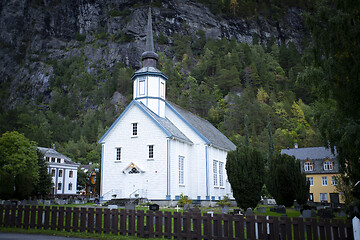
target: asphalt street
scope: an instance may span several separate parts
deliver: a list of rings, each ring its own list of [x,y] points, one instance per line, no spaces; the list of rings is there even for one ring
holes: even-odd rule
[[[0,232],[0,239],[3,240],[88,240],[90,239],[79,238],[69,237],[57,236],[47,235],[33,234],[29,234],[11,233],[4,233]]]

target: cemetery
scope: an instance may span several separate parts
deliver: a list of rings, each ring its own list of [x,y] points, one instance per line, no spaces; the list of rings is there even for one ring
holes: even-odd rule
[[[11,201],[0,201],[0,226],[6,228],[13,227],[23,229],[49,229],[59,231],[93,233],[133,236],[148,238],[152,237],[206,239],[212,238],[223,239],[262,239],[267,237],[271,239],[278,234],[281,239],[316,239],[329,239],[333,237],[337,239],[353,239],[353,225],[351,219],[347,218],[344,211],[324,206],[308,209],[298,209],[275,205],[259,205],[254,210],[249,208],[244,211],[235,207],[224,206],[202,207],[192,203],[162,207],[155,203],[148,202],[138,205],[131,203],[127,203],[123,206],[80,202],[79,200],[65,200],[55,199],[51,200]]]

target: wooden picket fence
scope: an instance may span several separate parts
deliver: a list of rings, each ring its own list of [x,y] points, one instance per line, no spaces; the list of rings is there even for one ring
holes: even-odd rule
[[[185,239],[286,239],[353,239],[353,232],[351,220],[310,219],[283,217],[279,218],[275,217],[255,216],[245,217],[241,215],[221,214],[213,214],[189,213],[153,211],[131,211],[102,208],[86,208],[46,206],[8,206],[0,205],[0,226],[28,229],[47,229],[72,232],[109,233],[147,238],[149,237]]]

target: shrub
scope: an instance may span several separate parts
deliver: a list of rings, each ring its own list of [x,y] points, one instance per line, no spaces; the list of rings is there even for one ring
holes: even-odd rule
[[[179,199],[178,204],[181,208],[182,207],[186,204],[191,204],[192,202],[193,201],[186,196],[182,194],[180,194],[180,201]]]

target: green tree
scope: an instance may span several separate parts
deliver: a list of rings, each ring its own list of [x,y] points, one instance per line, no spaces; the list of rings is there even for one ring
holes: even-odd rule
[[[307,201],[309,194],[309,184],[304,173],[301,172],[300,164],[299,160],[295,160],[295,157],[286,155],[274,154],[270,162],[269,169],[267,174],[266,185],[270,194],[275,198],[277,204],[284,205],[288,207],[293,205],[294,200],[297,200],[298,203],[303,204]]]
[[[3,198],[10,198],[14,196],[23,198],[30,194],[32,190],[30,182],[31,183],[38,180],[38,167],[37,162],[38,158],[37,154],[36,143],[29,140],[24,135],[15,131],[13,132],[7,132],[3,134],[0,138],[0,170],[2,177],[8,177],[13,184],[12,191],[10,186],[8,189],[10,191]],[[29,189],[24,189],[24,186],[30,186]],[[25,196],[20,190],[26,191]]]
[[[229,181],[232,187],[234,196],[238,206],[243,209],[250,207],[255,208],[257,205],[261,197],[261,193],[264,182],[264,160],[259,151],[253,148],[244,146],[242,147],[238,147],[235,151],[229,152],[227,156],[226,169]]]
[[[360,50],[359,46],[360,32],[360,1],[352,0],[324,0],[316,3],[314,13],[306,15],[306,24],[311,32],[313,40],[309,53],[305,58],[307,66],[305,71],[297,78],[307,84],[314,83],[323,99],[318,102],[316,109],[316,120],[319,126],[325,144],[337,149],[339,162],[346,182],[351,188],[355,198],[360,200],[360,185],[354,188],[355,183],[360,180],[360,143],[359,139],[360,133],[360,61]]]

